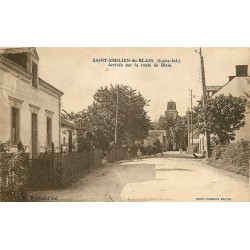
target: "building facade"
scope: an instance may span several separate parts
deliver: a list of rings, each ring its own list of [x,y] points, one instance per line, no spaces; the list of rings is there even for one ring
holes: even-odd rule
[[[21,141],[31,158],[36,158],[40,152],[44,152],[50,147],[52,142],[54,143],[55,151],[59,151],[61,143],[61,134],[60,130],[61,120],[61,98],[64,93],[54,87],[39,77],[39,58],[35,48],[4,48],[0,50],[0,101],[0,140],[3,142],[10,140],[10,152],[17,151],[17,144]]]
[[[234,76],[229,76],[229,81],[224,85],[219,88],[217,92],[213,94],[210,98],[214,98],[222,94],[226,96],[230,95],[231,94],[236,97],[240,97],[248,99],[247,100],[247,109],[245,113],[245,126],[236,131],[235,132],[235,141],[239,141],[243,139],[246,140],[250,140],[250,77],[248,74],[248,65],[236,65],[236,75]],[[206,139],[204,135],[200,135],[199,138],[200,149],[201,153],[206,150]]]
[[[76,128],[74,124],[66,120],[65,118],[61,117],[61,149],[63,153],[73,152],[77,151],[77,133]]]

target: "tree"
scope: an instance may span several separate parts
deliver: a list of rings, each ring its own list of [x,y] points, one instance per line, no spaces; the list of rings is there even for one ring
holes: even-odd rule
[[[175,119],[171,117],[165,116],[166,117],[161,116],[157,124],[156,128],[166,130],[168,136],[172,142],[177,142],[181,144],[180,147],[184,147],[185,143],[185,139],[188,132],[187,131],[187,118],[186,116],[182,117],[179,116]]]
[[[75,114],[74,119],[75,122],[80,131],[78,133],[79,141],[89,137],[96,147],[104,149],[107,149],[111,142],[114,142],[116,114],[117,96],[118,86],[111,85],[98,89],[94,96],[94,101],[87,109]],[[118,145],[126,144],[135,140],[142,140],[146,137],[151,126],[150,120],[145,109],[149,102],[148,100],[144,99],[142,95],[128,86],[120,85],[118,95]],[[80,147],[82,146],[78,143]]]
[[[235,97],[230,94],[229,96],[220,95],[214,98],[207,100],[207,104],[205,109],[200,102],[198,106],[194,107],[194,111],[197,116],[197,123],[196,125],[200,132],[204,135],[206,130],[209,134],[214,134],[213,141],[217,144],[221,143],[222,145],[226,144],[235,139],[235,135],[234,131],[239,129],[245,125],[244,119],[245,115],[247,101],[245,98]]]
[[[7,158],[1,166],[0,177],[0,181],[1,185],[0,192],[1,201],[25,201],[27,200],[28,188],[28,162],[26,158],[24,150],[21,150],[17,153],[14,153],[14,154],[11,158]],[[23,145],[20,147],[23,149]]]
[[[61,115],[64,119],[70,122],[73,122],[75,120],[76,116],[77,115],[73,112],[69,113],[65,110],[63,108]]]
[[[175,127],[176,120],[172,117],[165,116],[161,116],[157,124],[156,128],[158,129],[162,129],[168,131],[172,130],[170,129],[173,128]]]
[[[187,116],[179,117],[181,116],[177,117],[174,128],[175,134],[180,145],[179,146],[180,148],[185,149],[188,143],[187,144],[188,138],[188,125]]]

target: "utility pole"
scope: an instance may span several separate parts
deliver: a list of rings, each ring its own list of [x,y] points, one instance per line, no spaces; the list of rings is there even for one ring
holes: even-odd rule
[[[200,47],[199,56],[200,54],[201,71],[202,81],[203,97],[203,108],[206,108],[207,104],[207,99],[206,88],[205,73],[204,58],[203,58],[201,49]],[[210,136],[206,128],[205,132],[206,142],[206,146],[207,150],[206,153],[206,157],[207,159],[210,155]],[[206,127],[206,117],[204,117],[204,124]]]
[[[190,147],[190,114],[189,107],[187,111],[188,125],[188,150]]]
[[[193,99],[192,93],[192,89],[190,90],[191,104],[191,140],[193,146],[193,102],[192,97]]]
[[[117,138],[118,134],[117,136],[118,130],[118,116],[119,100],[119,85],[117,85],[117,95],[116,106],[116,110],[115,125],[115,159],[117,159],[117,154],[116,150],[117,146]]]

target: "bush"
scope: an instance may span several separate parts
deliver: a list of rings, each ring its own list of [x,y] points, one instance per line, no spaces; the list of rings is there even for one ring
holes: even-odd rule
[[[28,177],[27,165],[27,161],[24,152],[20,152],[16,154],[15,154],[4,162],[1,167],[0,180],[1,178],[1,201],[26,201],[27,199],[28,187],[28,180],[27,175]]]
[[[212,148],[211,152],[212,151],[211,157],[215,160],[221,159],[224,151],[225,151],[225,145],[224,147],[219,143],[220,144],[214,143],[213,142]]]
[[[239,142],[233,142],[223,146],[224,145],[218,144],[214,144],[212,148],[212,155],[209,161],[210,164],[218,168],[219,168],[239,174],[247,176],[249,176],[249,171],[250,149],[250,141],[244,140],[243,140]]]
[[[8,142],[4,142],[0,141],[0,154],[1,152],[5,153],[9,151],[10,144],[10,140],[6,141]]]
[[[230,143],[225,150],[222,155],[222,158],[228,163],[238,167],[245,166],[249,166],[250,148],[250,141],[241,140],[243,141],[235,143]]]

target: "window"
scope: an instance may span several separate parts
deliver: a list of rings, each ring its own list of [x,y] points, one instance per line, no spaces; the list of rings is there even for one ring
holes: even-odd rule
[[[38,68],[36,63],[32,62],[32,86],[36,88],[37,88],[38,74]]]
[[[49,117],[47,117],[47,146],[50,146],[52,142],[52,119]]]
[[[11,142],[16,144],[17,143],[19,142],[19,109],[14,107],[11,107]]]

